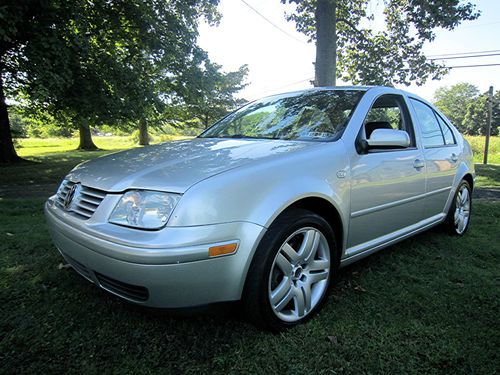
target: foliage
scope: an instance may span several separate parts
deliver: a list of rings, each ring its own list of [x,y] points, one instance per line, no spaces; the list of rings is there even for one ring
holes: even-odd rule
[[[467,112],[467,107],[479,97],[479,91],[477,87],[469,83],[459,83],[449,87],[442,87],[437,89],[434,94],[434,103],[453,124],[462,132],[467,132],[466,128],[462,126]]]
[[[401,84],[408,85],[414,83],[420,85],[430,78],[437,79],[447,72],[443,66],[425,57],[422,48],[426,42],[432,41],[435,37],[434,29],[441,28],[452,30],[464,20],[475,20],[479,15],[473,3],[456,0],[389,0],[383,2],[383,16],[385,20],[384,30],[376,31],[368,26],[375,16],[367,11],[370,0],[328,0],[336,3],[337,76],[344,81],[356,84],[371,84],[388,85]],[[296,3],[296,12],[288,15],[288,20],[295,22],[297,30],[308,36],[311,40],[315,40],[317,35],[315,13],[319,0],[280,0],[284,3]]]
[[[472,135],[486,135],[488,107],[487,105],[488,97],[488,93],[481,94],[476,86],[469,83],[459,83],[449,87],[442,87],[437,89],[434,95],[434,103],[459,130],[465,134]],[[492,108],[492,120],[491,135],[499,135],[500,117],[500,91],[497,91],[494,96],[494,104]]]
[[[248,65],[241,66],[238,70],[226,73],[221,71],[221,66],[205,59],[187,71],[183,78],[187,82],[184,92],[184,96],[188,115],[198,118],[206,129],[214,122],[226,115],[229,111],[233,110],[247,102],[243,99],[238,99],[234,95],[246,86],[245,80],[248,73]]]
[[[118,124],[138,118],[157,103],[160,92],[166,98],[174,90],[176,78],[189,62],[196,50],[197,22],[200,16],[204,16],[211,22],[217,22],[219,16],[216,10],[217,0],[127,0],[107,1],[17,0],[7,0],[0,9],[0,74],[5,78],[6,94],[13,96],[21,93],[27,97],[31,106],[44,108],[55,115],[62,113],[82,128],[88,128],[88,124]]]
[[[484,93],[483,95],[479,96],[468,104],[466,108],[466,114],[461,126],[467,134],[474,135],[487,135],[488,109],[488,93]],[[492,107],[492,118],[490,135],[499,135],[500,119],[500,91],[497,91],[493,97],[494,103]]]
[[[69,137],[73,136],[74,131],[68,124],[68,119],[66,119],[60,115],[55,117],[47,111],[39,110],[34,112],[20,106],[10,108],[10,119],[13,136],[14,138],[23,137],[50,138],[53,137]]]

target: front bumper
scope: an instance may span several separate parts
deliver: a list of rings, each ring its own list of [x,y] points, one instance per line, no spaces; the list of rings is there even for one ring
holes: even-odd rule
[[[80,227],[66,221],[64,213],[47,202],[45,210],[49,231],[56,246],[68,262],[83,277],[104,289],[127,300],[147,306],[169,308],[187,307],[225,301],[233,301],[241,298],[247,272],[256,247],[266,228],[252,223],[240,222],[188,227],[167,227],[155,233],[155,246],[146,246],[142,243],[124,243],[118,236],[115,241],[92,233],[92,229],[85,228],[83,222]],[[238,241],[238,248],[235,254],[212,258],[208,257],[208,247]],[[132,231],[128,228],[119,228],[124,231]],[[194,238],[198,244],[192,244]],[[159,248],[158,243],[164,244]]]

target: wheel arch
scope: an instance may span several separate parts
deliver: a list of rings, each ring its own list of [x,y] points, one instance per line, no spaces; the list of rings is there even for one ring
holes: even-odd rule
[[[466,173],[463,177],[462,179],[468,182],[472,190],[474,189],[474,179],[471,173]]]
[[[323,198],[311,196],[300,199],[291,204],[280,213],[281,214],[289,210],[296,208],[300,208],[308,210],[317,214],[325,219],[333,230],[337,244],[340,248],[339,256],[343,255],[342,254],[344,235],[344,228],[342,219],[338,210],[331,202]]]

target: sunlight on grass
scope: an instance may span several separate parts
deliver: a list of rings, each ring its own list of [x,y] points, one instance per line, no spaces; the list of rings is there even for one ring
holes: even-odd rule
[[[500,165],[491,165],[475,164],[476,172],[476,187],[493,187],[500,188]]]
[[[471,145],[474,155],[474,163],[483,163],[483,157],[485,141],[485,136],[467,136],[465,137]],[[490,141],[488,159],[488,164],[500,164],[500,136],[494,136],[490,137]]]
[[[19,140],[18,154],[22,157],[33,157],[56,153],[70,152],[75,152],[79,142],[78,138],[52,138],[46,139],[28,138]],[[138,147],[130,137],[116,136],[111,137],[93,137],[95,144],[102,150],[118,150]]]

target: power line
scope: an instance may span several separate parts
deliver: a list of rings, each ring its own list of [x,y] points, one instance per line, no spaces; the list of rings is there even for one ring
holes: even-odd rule
[[[500,63],[495,63],[493,64],[484,64],[470,65],[452,66],[448,66],[446,67],[452,69],[455,68],[462,68],[479,67],[497,66],[500,66]]]
[[[483,54],[473,55],[463,56],[437,57],[429,59],[431,60],[444,60],[455,59],[474,58],[484,57],[495,56],[499,56],[500,54],[500,53],[493,53],[491,54]]]
[[[456,53],[442,54],[430,55],[427,57],[432,58],[436,58],[442,56],[448,56],[467,55],[475,54],[490,53],[495,53],[500,52],[500,50],[487,50],[485,51],[480,51],[468,52]]]
[[[314,78],[315,77],[312,77],[298,81],[290,83],[277,87],[269,89],[267,89],[264,91],[260,93],[258,97],[261,97],[266,94],[272,92],[286,88],[300,83],[309,82],[313,80]]]
[[[241,2],[253,11],[267,22],[273,26],[275,28],[294,40],[303,44],[307,45],[309,44],[297,38],[291,34],[284,30],[278,26],[273,22],[244,0],[241,0]]]
[[[487,23],[481,24],[462,25],[460,25],[460,28],[470,28],[479,27],[488,26],[500,23],[500,21],[498,21],[494,22]]]

